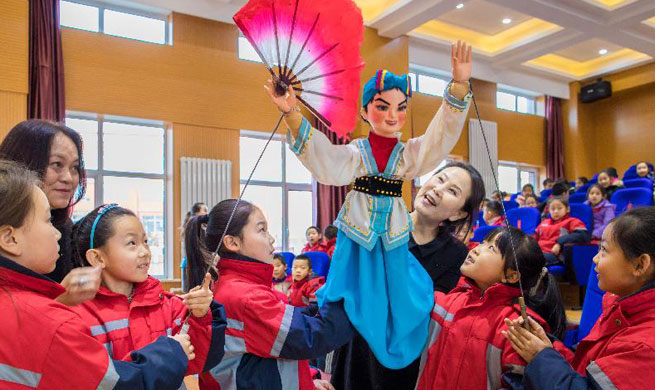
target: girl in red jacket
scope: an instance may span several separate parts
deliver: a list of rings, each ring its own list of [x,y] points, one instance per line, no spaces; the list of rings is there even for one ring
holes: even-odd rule
[[[93,283],[95,270],[87,268],[76,268],[67,275],[61,285],[42,275],[53,271],[58,257],[60,233],[52,226],[48,198],[37,185],[38,181],[34,174],[13,163],[0,160],[0,264],[0,374],[0,388],[7,390],[36,389],[48,390],[71,389],[81,390],[96,389],[106,390],[137,389],[176,389],[181,385],[187,364],[185,350],[190,348],[188,336],[162,337],[127,356],[125,361],[110,358],[106,348],[92,336],[92,332],[71,309],[55,300],[67,291],[63,286],[82,286]]]
[[[580,390],[609,389],[634,390],[651,388],[655,382],[655,371],[652,366],[655,361],[655,239],[655,207],[634,208],[612,221],[604,231],[599,252],[594,259],[598,276],[598,287],[606,292],[603,301],[603,312],[588,336],[579,343],[571,364],[553,349],[542,328],[531,320],[532,334],[520,327],[520,321],[512,321],[507,335],[513,348],[528,362],[525,372],[525,387],[532,389]]]
[[[569,202],[566,198],[557,196],[550,199],[547,204],[550,216],[542,221],[535,230],[535,237],[542,249],[548,265],[560,263],[563,245],[567,243],[581,243],[590,241],[590,234],[585,225],[580,219],[570,216]]]
[[[463,276],[458,286],[449,293],[435,292],[435,304],[431,316],[429,341],[421,360],[418,390],[487,389],[515,388],[520,386],[523,369],[526,363],[510,346],[500,332],[508,327],[503,323],[506,317],[515,318],[521,314],[517,299],[521,295],[519,277],[524,291],[530,315],[558,336],[563,334],[566,324],[565,314],[557,284],[545,267],[545,260],[536,240],[515,228],[497,228],[488,234],[482,243],[470,252],[461,269]],[[516,265],[514,249],[518,258],[518,271]]]
[[[306,359],[318,358],[346,343],[354,335],[341,301],[327,303],[319,310],[315,304],[303,309],[282,303],[271,287],[273,270],[274,240],[268,230],[268,222],[259,208],[244,200],[229,199],[216,204],[207,216],[196,217],[190,221],[185,234],[185,245],[188,262],[188,278],[191,286],[201,284],[205,273],[209,267],[218,280],[215,286],[215,298],[224,304],[227,317],[225,356],[221,363],[200,377],[200,389],[241,390],[285,390],[289,389],[314,390],[315,386],[325,386],[325,383],[313,382]],[[219,261],[213,254],[217,249],[220,241]],[[206,223],[206,230],[201,229]]]
[[[209,287],[211,277],[207,276],[204,285],[196,287],[181,297],[166,292],[158,280],[148,275],[151,257],[147,236],[140,221],[133,212],[113,204],[98,207],[75,224],[73,228],[73,251],[80,263],[102,268],[102,285],[94,299],[74,307],[97,340],[106,345],[111,357],[122,359],[136,349],[144,347],[160,336],[180,333],[183,324],[188,317],[188,332],[194,347],[186,374],[190,375],[207,371],[220,361],[223,354],[225,318],[222,306],[213,301],[213,294]]]

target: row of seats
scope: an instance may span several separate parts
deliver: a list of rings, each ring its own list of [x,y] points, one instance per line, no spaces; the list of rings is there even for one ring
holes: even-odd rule
[[[641,185],[637,187],[629,187],[617,190],[610,199],[610,203],[616,204],[616,214],[618,215],[634,207],[645,206],[649,206],[653,205],[653,185],[650,179],[633,179],[632,182],[637,182]],[[586,202],[586,192],[577,192],[569,196],[569,203],[573,204]],[[504,207],[509,216],[509,211],[520,207],[516,201],[503,201]],[[647,182],[648,186],[641,186]],[[546,196],[544,200],[548,198]]]
[[[313,273],[319,276],[323,277],[327,277],[329,271],[330,265],[330,258],[327,254],[323,252],[316,251],[314,252],[307,252],[303,254],[310,258]],[[283,256],[287,265],[287,275],[291,275],[292,272],[293,262],[296,256],[291,252],[279,252],[279,254]]]

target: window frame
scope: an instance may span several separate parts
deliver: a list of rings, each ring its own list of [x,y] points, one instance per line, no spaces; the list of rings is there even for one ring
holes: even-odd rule
[[[500,160],[498,163],[498,169],[502,166],[506,167],[517,168],[516,184],[517,182],[517,192],[514,193],[519,193],[522,191],[521,176],[521,172],[528,172],[534,174],[534,182],[526,183],[524,184],[532,184],[536,193],[538,193],[539,183],[540,175],[539,177],[540,168],[536,166],[532,165],[519,163],[517,162]],[[500,174],[498,170],[497,174],[498,175]]]
[[[172,181],[173,169],[173,155],[172,130],[169,124],[162,121],[142,119],[100,114],[94,114],[82,112],[66,111],[66,119],[91,120],[98,122],[97,134],[98,139],[96,151],[98,158],[96,170],[85,168],[86,177],[94,180],[94,197],[93,202],[95,208],[107,202],[104,198],[104,180],[105,176],[128,178],[163,180],[164,188],[163,210],[164,226],[164,271],[162,275],[152,274],[150,275],[161,280],[172,280],[174,275],[174,259],[173,202],[173,185]],[[104,170],[104,138],[104,122],[155,127],[162,127],[164,134],[164,170],[162,174],[135,172],[128,172],[108,170]]]
[[[411,64],[410,65],[408,73],[410,75],[413,86],[411,91],[423,94],[429,96],[439,97],[443,98],[444,90],[438,91],[437,90],[436,94],[421,91],[419,80],[419,76],[434,78],[443,81],[447,86],[450,80],[447,76],[442,75],[437,72],[432,72],[421,69]]]
[[[281,188],[282,192],[282,251],[287,251],[289,247],[289,192],[294,191],[303,191],[312,193],[312,220],[315,221],[317,207],[315,193],[316,183],[313,177],[310,183],[289,183],[286,179],[286,160],[289,155],[293,156],[293,152],[289,151],[286,144],[286,136],[278,134],[271,139],[275,141],[280,141],[281,153],[280,170],[281,168],[281,177],[280,181],[251,180],[248,185],[264,186],[275,188]],[[263,132],[244,130],[240,130],[240,137],[253,138],[263,140],[268,140],[270,134]],[[246,183],[247,179],[238,178],[240,187]]]
[[[522,94],[508,89],[503,88],[499,88],[496,92],[496,108],[500,110],[519,113],[519,114],[532,115],[538,116],[537,111],[537,100],[535,96],[530,96],[526,94]],[[498,93],[502,93],[512,95],[514,99],[514,105],[515,109],[513,110],[502,108],[498,106]],[[518,104],[518,98],[520,97],[527,99],[529,103],[529,107],[531,108],[531,112],[525,112],[519,111]]]
[[[114,37],[152,44],[171,46],[173,44],[172,29],[172,21],[170,17],[170,13],[164,13],[149,11],[111,4],[110,2],[95,0],[60,0],[66,2],[79,4],[98,8],[98,31],[97,33]],[[109,10],[121,13],[164,21],[165,27],[164,36],[164,43],[155,42],[105,33],[104,22],[104,10]],[[80,29],[59,24],[61,28],[68,28],[85,31],[89,31],[87,30]]]

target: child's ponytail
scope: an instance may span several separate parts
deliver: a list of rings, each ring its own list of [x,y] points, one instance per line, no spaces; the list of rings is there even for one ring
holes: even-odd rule
[[[208,270],[216,280],[215,270],[210,265],[210,258],[212,253],[207,248],[205,242],[205,231],[204,226],[208,223],[209,215],[194,216],[187,222],[184,234],[186,256],[187,260],[187,265],[185,269],[185,284],[189,289],[202,284],[205,274]]]
[[[566,328],[566,316],[558,284],[554,276],[548,272],[547,268],[544,267],[540,276],[540,283],[529,289],[526,298],[526,303],[529,307],[540,315],[548,324],[550,328],[550,333],[559,339],[563,338]]]

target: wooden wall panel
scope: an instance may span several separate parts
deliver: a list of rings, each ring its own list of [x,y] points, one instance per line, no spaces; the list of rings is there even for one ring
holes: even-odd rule
[[[22,93],[9,92],[5,91],[0,91],[0,142],[11,129],[20,122],[26,119],[27,106],[26,94]]]
[[[28,0],[2,0],[0,6],[0,91],[6,91],[22,93],[26,94],[28,90]]]

